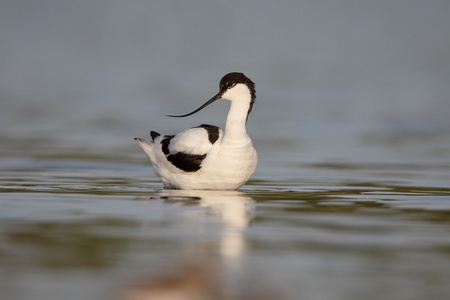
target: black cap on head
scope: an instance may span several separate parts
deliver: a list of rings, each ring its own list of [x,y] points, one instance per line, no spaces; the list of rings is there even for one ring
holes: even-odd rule
[[[256,97],[255,88],[255,84],[247,77],[242,73],[237,72],[233,72],[225,75],[220,81],[219,85],[220,89],[219,93],[209,100],[204,104],[200,107],[192,112],[184,115],[166,115],[172,117],[184,117],[189,116],[199,111],[210,104],[217,100],[221,98],[224,93],[229,89],[233,87],[237,84],[244,84],[248,87],[250,91],[251,99],[250,105],[248,113],[249,114],[255,101]]]

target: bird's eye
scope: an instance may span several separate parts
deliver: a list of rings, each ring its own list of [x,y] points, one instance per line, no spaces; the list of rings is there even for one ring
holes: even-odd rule
[[[233,82],[227,82],[226,85],[228,88],[232,87],[234,85]]]

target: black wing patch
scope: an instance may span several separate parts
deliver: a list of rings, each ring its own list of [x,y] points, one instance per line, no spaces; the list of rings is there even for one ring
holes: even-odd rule
[[[151,131],[150,134],[152,138],[153,142],[158,136],[162,135],[158,133],[159,132]]]
[[[186,172],[195,172],[199,170],[200,170],[202,161],[206,158],[206,154],[201,155],[197,155],[187,154],[180,152],[179,152],[175,154],[168,155],[167,158],[174,166]]]
[[[170,154],[170,152],[168,148],[169,145],[171,140],[174,136],[175,135],[165,135],[163,140],[161,142],[161,147],[164,154],[166,155]]]
[[[201,167],[202,161],[206,158],[206,154],[201,155],[185,154],[187,153],[178,152],[174,154],[170,154],[169,147],[170,142],[174,136],[173,135],[169,136],[166,135],[161,142],[161,148],[163,152],[166,156],[168,161],[172,163],[176,167],[186,172],[194,172],[198,171]]]
[[[207,124],[200,124],[202,125],[195,127],[198,128],[203,128],[207,131],[208,135],[208,138],[211,144],[213,144],[218,140],[219,136],[219,127]]]

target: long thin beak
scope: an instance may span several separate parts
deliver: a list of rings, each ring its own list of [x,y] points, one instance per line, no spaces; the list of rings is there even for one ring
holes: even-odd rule
[[[222,94],[219,91],[219,93],[205,103],[197,109],[190,113],[183,115],[167,115],[165,116],[172,117],[186,117],[194,114],[201,110],[210,104],[214,102],[219,99],[221,99]]]

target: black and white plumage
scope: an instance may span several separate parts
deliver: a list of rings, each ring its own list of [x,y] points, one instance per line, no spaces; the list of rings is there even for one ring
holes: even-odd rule
[[[162,135],[154,131],[150,132],[151,140],[135,138],[150,159],[154,167],[155,172],[162,180],[165,188],[176,189],[211,189],[224,190],[237,189],[247,182],[254,173],[257,163],[257,155],[252,143],[246,131],[247,119],[256,98],[254,83],[242,73],[229,73],[221,79],[219,93],[197,109],[189,114],[170,117],[184,117],[194,114],[215,101],[222,98],[229,100],[231,104],[226,123],[225,131],[216,126],[205,124],[185,130],[176,135]]]

